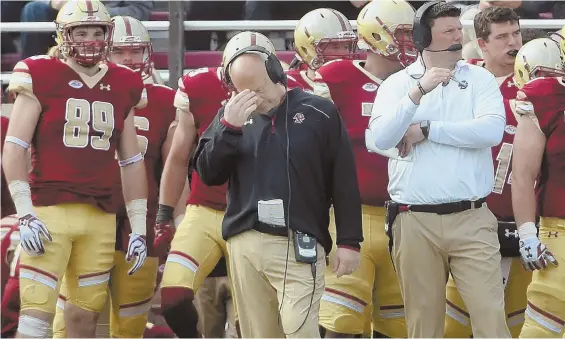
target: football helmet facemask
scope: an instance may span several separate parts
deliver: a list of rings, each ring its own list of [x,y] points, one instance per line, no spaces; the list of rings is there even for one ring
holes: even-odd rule
[[[113,24],[109,13],[103,4],[98,0],[72,0],[67,2],[59,11],[55,21],[56,27],[56,41],[64,58],[71,58],[77,61],[81,66],[90,67],[105,59],[112,41],[113,28]],[[101,27],[104,32],[104,38],[101,40],[79,41],[75,41],[71,32],[78,27]]]
[[[327,8],[320,8],[309,12],[301,18],[294,32],[294,47],[298,58],[303,62],[311,69],[315,70],[319,68],[326,62],[331,60],[341,58],[343,59],[354,58],[356,50],[357,38],[348,19],[341,13],[335,10]],[[344,48],[336,48],[341,44]]]
[[[110,48],[110,53],[117,53],[121,50],[127,49],[132,50],[142,50],[143,55],[141,61],[129,59],[124,60],[122,64],[136,71],[141,72],[143,77],[146,78],[150,77],[152,72],[152,53],[153,55],[151,40],[148,31],[142,23],[142,22],[132,17],[126,16],[118,16],[111,18],[114,25],[114,31],[112,39],[112,44]]]
[[[393,60],[397,60],[405,67],[416,60],[418,53],[413,42],[412,37],[413,22],[415,13],[414,9],[406,0],[374,0],[367,4],[360,12],[357,19],[357,29],[360,48],[367,49],[388,59]]]

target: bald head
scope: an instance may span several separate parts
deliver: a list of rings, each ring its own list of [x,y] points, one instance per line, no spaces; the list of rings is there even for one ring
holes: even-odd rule
[[[265,65],[266,56],[264,54],[254,53],[245,53],[234,60],[231,64],[228,71],[235,86],[240,91],[244,89],[257,90],[257,88],[252,88],[257,85],[264,86],[263,82],[269,80]]]
[[[232,83],[238,92],[248,89],[256,93],[259,98],[257,102],[258,112],[266,112],[272,108],[280,104],[286,92],[285,88],[280,84],[274,84],[269,77],[265,66],[266,55],[259,53],[246,53],[236,58],[230,65],[228,70]]]

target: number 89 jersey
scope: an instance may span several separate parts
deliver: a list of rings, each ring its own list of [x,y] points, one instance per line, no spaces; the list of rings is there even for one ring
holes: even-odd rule
[[[30,175],[30,184],[32,192],[32,199],[35,206],[48,206],[68,202],[92,204],[109,213],[116,213],[116,208],[113,197],[115,178],[105,170],[116,164],[114,156],[125,121],[132,107],[142,108],[145,104],[146,98],[143,82],[140,75],[128,68],[110,63],[99,65],[100,71],[92,77],[79,73],[61,60],[45,56],[35,56],[20,62],[15,66],[8,89],[16,95],[26,95],[34,99],[41,108],[41,113],[32,140],[32,171]],[[26,112],[12,112],[18,114],[26,114]]]

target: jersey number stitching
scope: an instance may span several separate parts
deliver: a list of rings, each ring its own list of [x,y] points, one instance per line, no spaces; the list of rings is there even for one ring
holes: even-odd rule
[[[145,117],[137,116],[134,117],[134,122],[136,129],[143,131],[149,131],[150,124],[149,120]],[[142,153],[142,155],[145,155],[147,151],[148,147],[148,138],[144,136],[138,134],[137,136],[140,149]]]
[[[93,149],[106,151],[110,149],[110,141],[115,127],[114,108],[111,103],[99,101],[95,101],[91,104],[87,100],[71,98],[66,101],[66,110],[65,114],[66,122],[64,126],[63,138],[63,142],[66,147],[77,148],[85,148],[90,144]],[[90,135],[90,122],[93,130],[102,134],[101,136],[95,135]]]
[[[494,186],[492,192],[498,194],[502,194],[504,187],[505,183],[511,184],[511,175],[513,174],[508,175],[509,169],[511,163],[511,159],[513,151],[513,145],[509,143],[502,143],[501,147],[497,156],[496,159],[498,161],[498,165],[496,171],[494,181]],[[508,180],[505,179],[508,177]]]

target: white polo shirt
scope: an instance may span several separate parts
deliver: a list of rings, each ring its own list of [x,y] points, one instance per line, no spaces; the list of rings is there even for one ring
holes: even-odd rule
[[[409,90],[416,86],[425,69],[419,58],[415,63],[391,76],[381,84],[375,99],[369,125],[376,147],[384,150],[396,147],[403,137],[409,126],[427,120],[431,121],[428,139],[413,146],[411,161],[389,160],[389,177],[388,192],[394,201],[407,204],[436,204],[466,200],[474,200],[485,197],[492,191],[494,175],[491,147],[500,143],[504,132],[505,122],[505,110],[501,93],[494,76],[482,67],[471,65],[462,60],[457,63],[453,75],[458,81],[467,81],[468,87],[463,89],[453,80],[446,86],[440,85],[422,98],[419,105],[415,105],[408,96]]]

